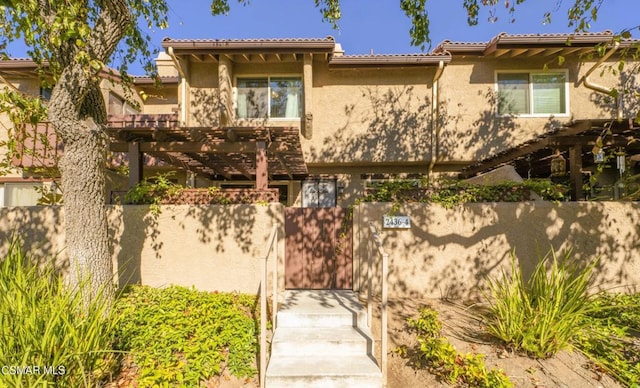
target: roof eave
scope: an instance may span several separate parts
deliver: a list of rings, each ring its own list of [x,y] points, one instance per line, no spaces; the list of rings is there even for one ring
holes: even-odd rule
[[[241,41],[211,40],[177,40],[165,39],[162,43],[163,48],[167,49],[171,46],[176,53],[188,53],[204,51],[208,51],[214,53],[237,54],[257,52],[302,53],[332,53],[335,46],[335,42],[329,39],[318,41],[279,41],[275,40],[271,41],[251,41],[253,40]]]
[[[368,67],[413,67],[436,66],[441,62],[448,64],[451,60],[451,55],[426,55],[424,56],[383,56],[361,57],[350,57],[346,56],[340,57],[333,57],[329,62],[329,66],[333,68]]]

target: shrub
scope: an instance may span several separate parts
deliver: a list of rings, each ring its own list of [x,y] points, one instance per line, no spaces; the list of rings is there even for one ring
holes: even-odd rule
[[[552,356],[560,350],[569,347],[572,336],[585,325],[586,314],[594,309],[593,297],[587,292],[597,260],[583,268],[571,258],[571,251],[565,251],[559,259],[553,248],[544,257],[540,258],[530,278],[525,280],[513,253],[510,273],[503,271],[501,278],[490,280],[489,285],[490,294],[489,298],[488,331],[517,349],[521,349],[533,356],[540,358]]]
[[[160,213],[160,205],[162,202],[163,198],[180,193],[184,188],[180,185],[171,181],[171,178],[174,174],[174,172],[170,172],[165,174],[159,174],[153,177],[144,179],[126,193],[125,198],[125,203],[130,204],[149,204],[152,212],[156,215]]]
[[[640,295],[612,294],[601,294],[594,300],[596,308],[588,314],[586,326],[584,330],[577,332],[573,339],[575,346],[592,360],[599,368],[604,370],[628,387],[636,387],[640,385],[640,343],[636,340],[640,330]]]
[[[160,289],[143,286],[132,286],[116,304],[116,310],[122,317],[122,325],[118,328],[119,349],[130,354],[134,365],[138,368],[137,381],[140,387],[165,386],[199,386],[202,382],[222,373],[222,366],[226,366],[232,374],[239,377],[256,375],[253,365],[257,352],[257,324],[253,316],[256,307],[255,296],[226,293],[208,293],[176,286]]]
[[[428,308],[421,308],[418,318],[408,320],[409,327],[416,332],[420,348],[420,353],[423,360],[427,364],[429,371],[445,379],[450,383],[460,386],[495,388],[506,388],[514,386],[507,376],[500,370],[487,370],[482,354],[458,354],[453,346],[441,333],[442,325],[437,316],[437,312]]]
[[[4,369],[1,377],[3,386],[14,387],[38,386],[75,387],[94,387],[105,379],[116,362],[111,348],[116,320],[106,304],[100,302],[104,299],[99,297],[85,303],[80,292],[66,287],[61,276],[55,270],[51,261],[39,266],[28,256],[23,253],[16,238],[9,243],[9,251],[0,263],[0,364]]]

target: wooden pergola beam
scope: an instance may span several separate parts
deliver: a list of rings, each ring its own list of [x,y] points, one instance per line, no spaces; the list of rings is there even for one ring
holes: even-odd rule
[[[253,179],[252,175],[248,170],[238,163],[235,162],[229,158],[224,154],[220,154],[216,156],[228,164],[231,168],[235,169],[248,179],[251,180]]]
[[[128,187],[131,188],[135,187],[142,180],[143,174],[143,155],[140,149],[140,143],[136,142],[130,142],[127,149],[129,162],[129,168]]]
[[[282,156],[283,155],[277,154],[276,153],[276,158],[279,163],[281,166],[286,172],[289,179],[293,180],[294,178],[292,173],[290,169],[287,165]]]
[[[268,163],[266,142],[262,141],[257,141],[256,144],[256,190],[268,190]]]
[[[215,174],[217,174],[221,175],[225,178],[231,180],[232,176],[217,166],[214,165],[210,159],[206,158],[196,154],[184,154],[187,156],[197,161],[203,165],[204,166],[213,170]]]
[[[601,142],[602,145],[607,146],[625,147],[634,148],[640,147],[640,144],[636,145],[631,138],[616,135],[604,137],[604,139],[599,139],[599,137],[594,135],[592,136],[577,136],[566,136],[550,138],[549,143],[550,146],[570,146],[574,145],[591,146],[595,145],[597,142]]]
[[[163,142],[151,141],[140,141],[140,152],[169,152],[192,153],[200,153],[223,154],[235,153],[254,154],[256,151],[256,142],[251,141],[232,143],[227,142],[213,143],[207,143],[184,141],[167,141]],[[273,142],[268,146],[268,151],[284,154],[296,154],[300,152],[290,148],[290,146],[282,142]],[[114,152],[127,152],[128,146],[126,142],[114,142],[110,144],[110,150]]]
[[[478,173],[492,168],[519,158],[526,155],[547,147],[548,145],[549,139],[543,139],[539,141],[505,153],[477,166],[473,166],[461,173],[461,176],[465,178],[470,177]]]
[[[201,166],[197,166],[189,164],[189,160],[190,158],[186,155],[182,155],[177,153],[165,152],[154,152],[149,154],[164,160],[175,166],[180,166],[185,169],[191,171],[195,172],[199,174],[207,177],[212,178],[212,173],[206,170],[206,168]]]

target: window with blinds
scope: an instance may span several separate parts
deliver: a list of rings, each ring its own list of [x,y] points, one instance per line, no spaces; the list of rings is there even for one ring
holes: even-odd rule
[[[497,73],[497,89],[499,98],[498,111],[499,115],[524,115],[537,116],[564,115],[568,113],[567,84],[567,77],[566,72],[548,72],[540,73],[518,72]]]

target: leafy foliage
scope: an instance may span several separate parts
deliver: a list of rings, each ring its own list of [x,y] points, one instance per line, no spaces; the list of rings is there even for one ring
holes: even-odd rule
[[[257,353],[257,342],[256,301],[254,296],[242,294],[200,292],[177,286],[160,289],[142,286],[132,286],[116,304],[116,311],[123,318],[118,330],[118,349],[130,353],[139,371],[137,381],[140,387],[167,386],[196,386],[222,372],[221,368],[225,362],[230,372],[237,376],[251,376],[256,373],[252,365]]]
[[[176,195],[183,190],[182,186],[171,181],[171,177],[176,173],[170,172],[165,174],[159,174],[150,178],[145,178],[134,187],[127,192],[125,196],[125,202],[131,204],[147,204],[151,205],[151,211],[155,214],[159,214],[161,201],[168,196]]]
[[[6,387],[45,386],[68,387],[92,387],[100,385],[114,368],[116,358],[112,348],[118,318],[100,298],[85,302],[77,290],[66,288],[61,276],[56,272],[52,260],[40,266],[22,251],[16,238],[9,242],[8,252],[0,263],[0,366],[39,367],[39,373],[13,374],[2,374],[2,385]]]
[[[398,203],[411,202],[436,203],[448,208],[464,203],[485,202],[516,202],[529,200],[531,191],[538,193],[544,200],[558,201],[565,200],[570,190],[566,185],[552,182],[545,179],[530,179],[521,183],[507,182],[490,185],[478,185],[457,181],[446,183],[437,188],[419,188],[414,181],[393,181],[380,183],[363,198],[360,202],[393,202]]]
[[[421,352],[421,359],[432,373],[442,377],[450,383],[459,386],[495,388],[510,387],[514,385],[501,370],[487,370],[482,354],[458,354],[453,346],[446,338],[441,335],[442,325],[435,311],[425,307],[419,311],[419,318],[408,318],[408,324],[411,329],[416,332]],[[404,352],[400,348],[397,352]]]
[[[576,32],[583,32],[589,30],[593,21],[597,20],[598,13],[605,0],[569,0],[570,4],[567,13],[568,26],[575,29]],[[496,13],[496,6],[502,1],[498,0],[464,0],[463,5],[467,12],[469,25],[478,25],[480,10],[484,8],[488,9],[489,13],[489,21],[494,22],[498,20]],[[515,14],[518,6],[527,0],[503,0],[504,8],[508,11],[511,23],[516,21]],[[552,14],[561,7],[563,0],[558,0],[552,8],[544,13],[544,22],[549,24],[552,20]]]
[[[597,308],[587,315],[585,329],[577,333],[573,340],[576,347],[589,357],[599,368],[603,369],[627,386],[632,387],[640,385],[640,345],[636,339],[640,331],[640,295],[614,294],[604,294],[597,297],[593,302]]]
[[[94,74],[103,69],[105,63],[95,56],[96,45],[100,44],[94,32],[105,16],[105,8],[101,2],[91,1],[73,1],[49,0],[44,3],[35,0],[21,1],[8,0],[3,2],[3,8],[0,14],[0,54],[4,54],[7,43],[16,40],[22,40],[29,49],[28,55],[41,66],[40,71],[44,77],[45,72],[53,77],[54,83],[69,62],[81,63],[86,70]],[[149,45],[150,39],[144,31],[148,28],[165,28],[167,23],[168,8],[164,0],[151,0],[142,2],[126,1],[131,21],[141,21],[140,25],[131,22],[126,26],[124,41],[116,50],[113,56],[121,62],[117,66],[126,78],[127,66],[140,58],[146,70],[151,71],[155,68],[151,57],[152,51]]]
[[[595,309],[593,298],[588,291],[596,261],[584,266],[572,259],[571,251],[564,251],[560,258],[552,248],[546,255],[540,258],[531,276],[526,280],[513,253],[510,272],[504,271],[499,279],[489,279],[489,308],[487,329],[493,335],[517,349],[521,349],[537,358],[544,358],[554,355],[560,350],[571,346],[571,340],[574,334],[585,327],[587,314]]]

